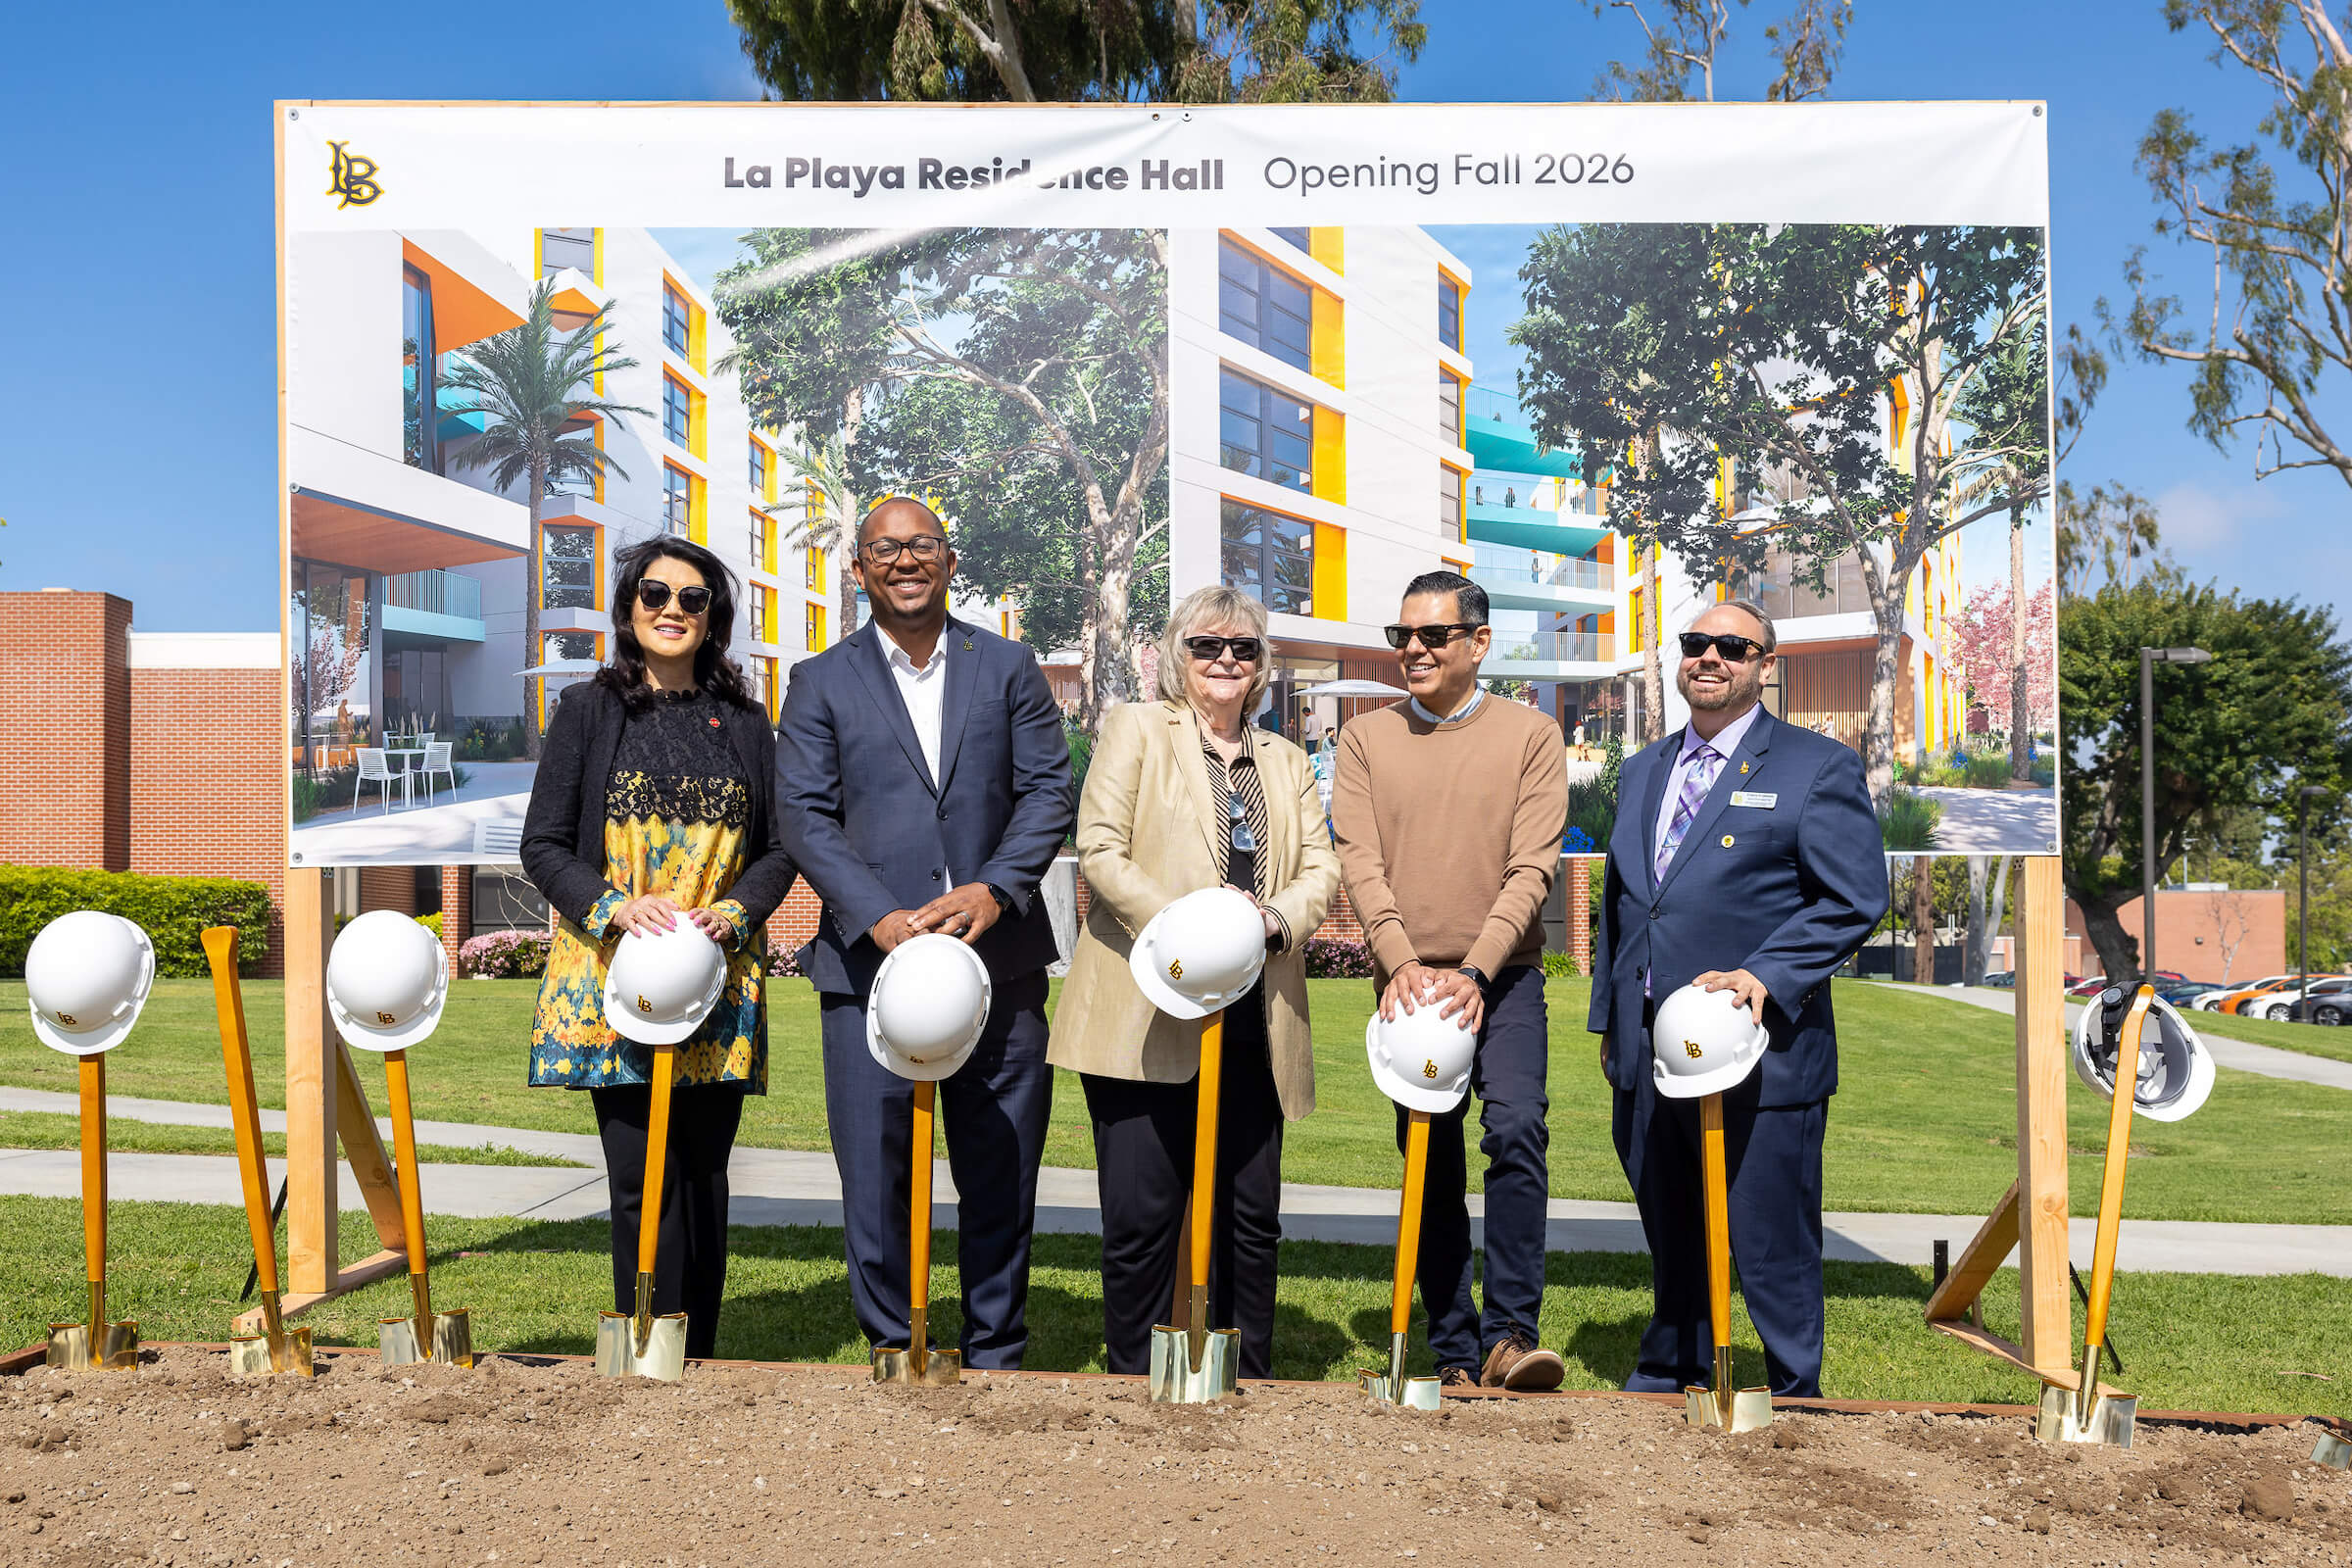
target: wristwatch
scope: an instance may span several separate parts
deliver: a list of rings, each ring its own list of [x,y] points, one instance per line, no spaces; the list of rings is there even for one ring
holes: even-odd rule
[[[1012,912],[1014,903],[1010,895],[1001,888],[993,884],[984,884],[997,903],[1001,913]]]
[[[1475,965],[1465,963],[1457,966],[1457,972],[1468,976],[1479,988],[1483,994],[1490,984],[1489,977]]]

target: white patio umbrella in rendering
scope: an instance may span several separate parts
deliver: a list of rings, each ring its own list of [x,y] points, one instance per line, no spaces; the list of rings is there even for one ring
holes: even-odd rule
[[[1339,698],[1394,698],[1409,695],[1403,690],[1379,682],[1360,679],[1340,679],[1301,689],[1298,695],[1304,697],[1329,696]]]
[[[592,659],[560,658],[516,672],[520,677],[546,677],[594,674],[601,666],[600,662]]]

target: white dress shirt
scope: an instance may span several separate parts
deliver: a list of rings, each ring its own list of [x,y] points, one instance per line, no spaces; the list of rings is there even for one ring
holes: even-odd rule
[[[944,627],[928,662],[918,669],[905,650],[886,631],[883,635],[888,664],[915,733],[934,789],[939,783],[945,686],[944,668],[948,639]]]
[[[1669,770],[1648,848],[1654,860],[1658,845],[1663,843],[1671,826],[1685,780],[1692,765],[1696,752],[1703,746],[1711,748],[1719,758],[1728,762],[1743,740],[1761,707],[1760,703],[1728,724],[1710,740],[1697,734],[1694,728],[1686,725],[1681,751]]]

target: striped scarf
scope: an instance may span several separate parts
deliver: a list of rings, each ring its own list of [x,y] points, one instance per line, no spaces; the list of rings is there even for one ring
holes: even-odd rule
[[[1203,758],[1210,788],[1218,876],[1221,886],[1229,870],[1231,854],[1232,799],[1238,790],[1250,834],[1257,847],[1254,858],[1253,896],[1262,902],[1266,896],[1270,869],[1269,816],[1261,781],[1245,730],[1244,747],[1228,772],[1205,728],[1200,732]]]

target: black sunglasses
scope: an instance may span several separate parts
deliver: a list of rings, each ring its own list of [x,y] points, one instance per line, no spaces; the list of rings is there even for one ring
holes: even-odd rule
[[[1234,659],[1243,662],[1255,663],[1263,652],[1263,641],[1253,636],[1227,637],[1200,635],[1183,639],[1194,661],[1205,662],[1215,662],[1229,649]]]
[[[1703,658],[1709,648],[1715,649],[1726,662],[1740,663],[1769,652],[1763,645],[1751,639],[1732,634],[1709,634],[1688,631],[1679,635],[1682,657],[1693,660]]]
[[[1443,649],[1458,636],[1467,638],[1478,628],[1470,623],[1439,623],[1417,627],[1393,623],[1383,629],[1390,647],[1400,651],[1417,637],[1424,648],[1433,651]]]
[[[670,604],[672,596],[672,585],[659,580],[640,580],[637,591],[638,602],[647,612],[659,612]],[[702,615],[710,606],[712,594],[709,587],[697,584],[676,590],[677,607],[687,615]]]

